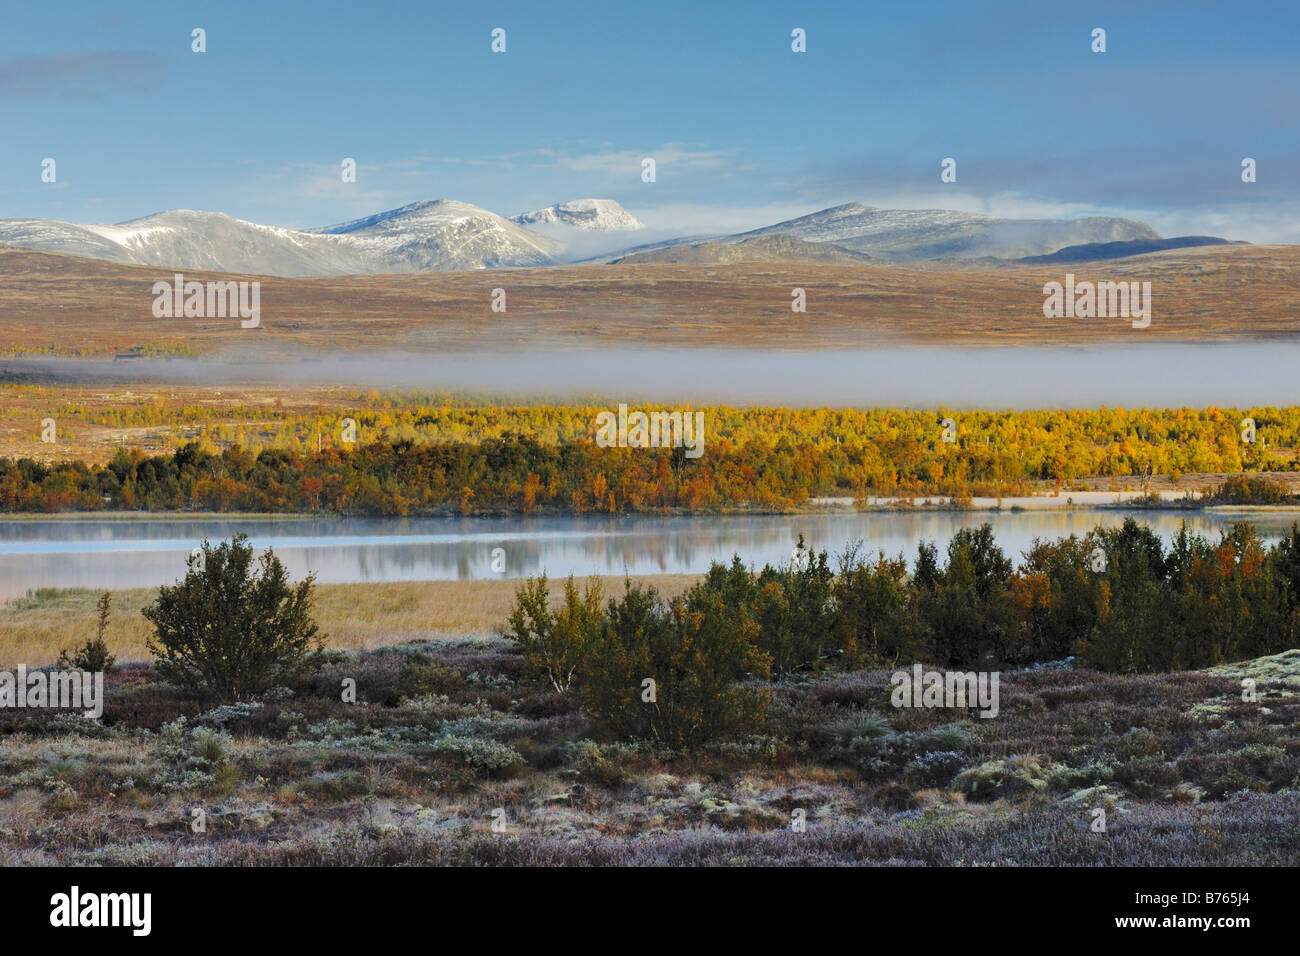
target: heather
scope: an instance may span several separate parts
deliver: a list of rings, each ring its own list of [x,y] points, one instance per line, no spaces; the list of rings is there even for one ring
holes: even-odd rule
[[[1132,523],[1088,537],[1039,544],[1014,568],[986,527],[958,532],[943,551],[923,543],[914,566],[851,546],[834,562],[800,542],[787,566],[752,569],[737,559],[670,597],[632,580],[607,597],[596,583],[524,581],[495,638],[411,641],[364,651],[312,650],[311,579],[291,586],[269,553],[255,569],[244,541],[204,547],[146,616],[157,627],[158,659],[118,664],[106,678],[102,719],[38,708],[0,708],[0,864],[143,865],[1296,865],[1300,856],[1300,649],[1289,641],[1297,533],[1268,550],[1242,525],[1213,544],[1185,534],[1168,547]],[[999,673],[996,715],[967,702],[899,705],[896,670],[958,666]],[[207,609],[236,594],[250,595],[246,634],[204,624]],[[1190,600],[1207,631],[1160,630],[1154,603],[1191,625]],[[1260,635],[1279,635],[1285,649],[1269,653]],[[1206,646],[1208,661],[1191,661],[1189,649]]]
[[[126,664],[110,675],[103,721],[32,711],[0,711],[0,861],[6,864],[249,865],[1295,865],[1300,859],[1300,657],[1294,652],[1218,670],[1140,676],[1107,674],[1060,664],[1004,673],[999,718],[985,721],[966,711],[893,708],[887,668],[763,682],[771,699],[760,727],[687,749],[621,738],[593,720],[569,697],[532,678],[520,653],[502,640],[401,645],[364,653],[331,652],[310,672],[254,701],[222,705],[162,680],[149,664]],[[1241,674],[1256,676],[1258,700],[1243,702]],[[345,703],[339,690],[347,677],[356,681],[357,701]],[[1106,813],[1106,831],[1093,831],[1098,809]]]

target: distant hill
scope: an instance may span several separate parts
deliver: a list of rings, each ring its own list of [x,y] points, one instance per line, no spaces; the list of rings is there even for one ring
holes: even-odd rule
[[[1127,322],[1044,317],[1044,283],[1062,280],[1063,265],[880,262],[846,267],[838,251],[827,261],[770,260],[560,266],[513,271],[505,280],[477,271],[294,278],[261,275],[261,326],[251,330],[226,317],[158,320],[152,316],[154,282],[171,278],[172,269],[0,247],[0,376],[10,359],[116,353],[242,357],[264,363],[288,355],[338,355],[511,352],[557,350],[590,350],[592,362],[606,348],[778,348],[784,350],[881,347],[882,343],[951,346],[1105,345],[1169,342],[1300,341],[1300,312],[1295,307],[1295,290],[1300,287],[1300,246],[1235,244],[1191,247],[1100,264],[1112,280],[1149,280],[1158,291],[1151,327],[1137,331]],[[187,281],[242,279],[250,276],[185,269]],[[493,313],[490,306],[494,286],[509,288],[509,312]],[[807,291],[808,313],[791,312],[791,288]]]
[[[220,213],[179,208],[114,225],[66,223],[54,220],[30,219],[0,219],[0,243],[51,252],[58,252],[129,264],[248,273],[308,276],[375,271],[376,262],[345,240],[248,222]]]
[[[368,217],[312,231],[319,234],[342,237],[384,268],[369,270],[378,273],[424,272],[543,265],[551,264],[564,247],[562,243],[524,228],[489,211],[470,204],[449,200],[437,200],[415,203]]]
[[[563,225],[583,230],[606,231],[631,231],[645,228],[644,224],[629,213],[616,201],[608,199],[578,199],[559,203],[513,217],[512,221],[522,226],[531,227],[542,225]]]
[[[737,234],[678,236],[651,242],[627,242],[647,228],[612,199],[576,199],[507,218],[468,203],[444,199],[413,203],[343,223],[315,229],[293,229],[258,224],[215,212],[173,210],[114,225],[66,223],[54,220],[0,219],[0,243],[129,264],[291,277],[408,273],[555,266],[573,262],[727,263],[770,260],[836,263],[880,261],[950,264],[1086,261],[1192,244],[1226,242],[1204,236],[1166,241],[1144,223],[1118,218],[1095,217],[1072,220],[1016,220],[943,209],[880,209],[849,202],[765,227]]]
[[[1014,220],[949,210],[889,210],[848,203],[770,226],[732,236],[722,241],[736,242],[765,235],[783,234],[813,242],[829,242],[855,252],[901,261],[950,257],[1011,259],[1054,252],[1066,246],[1089,243],[1161,238],[1158,233],[1143,223],[1119,218],[1093,217],[1070,220]]]
[[[353,221],[313,230],[296,230],[257,224],[219,213],[178,209],[115,225],[79,225],[50,220],[0,219],[0,243],[45,251],[66,253],[128,264],[280,276],[315,276],[443,271],[551,264],[563,249],[563,244],[473,205],[447,200],[414,203]]]
[[[1216,245],[1237,245],[1246,243],[1216,237],[1202,236],[1186,236],[1163,239],[1139,239],[1098,243],[1090,243],[1068,246],[1050,254],[1021,258],[1021,262],[1032,264],[1063,263],[1098,261],[1182,248]]]
[[[725,264],[755,261],[797,261],[836,264],[859,264],[873,262],[873,257],[829,243],[811,242],[782,234],[775,234],[753,238],[736,243],[708,242],[657,249],[634,253],[614,260],[614,264],[661,263],[702,263]]]

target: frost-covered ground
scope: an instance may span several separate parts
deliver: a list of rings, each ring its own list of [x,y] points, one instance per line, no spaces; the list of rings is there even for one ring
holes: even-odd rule
[[[314,676],[264,702],[217,707],[159,683],[147,667],[135,664],[112,676],[102,723],[32,711],[0,711],[0,864],[547,864],[1294,865],[1300,861],[1300,651],[1196,673],[1124,677],[1053,667],[1002,675],[1000,715],[990,720],[944,710],[896,710],[890,706],[886,671],[845,673],[774,686],[764,732],[688,754],[607,739],[565,700],[522,680],[520,659],[502,643],[413,644],[355,655],[334,653]],[[343,703],[337,690],[348,675],[358,681],[359,703]],[[1242,676],[1258,680],[1256,702],[1242,702]]]

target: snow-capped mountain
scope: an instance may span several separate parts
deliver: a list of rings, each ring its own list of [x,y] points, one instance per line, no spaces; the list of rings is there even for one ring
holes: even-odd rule
[[[479,207],[449,199],[414,203],[368,217],[311,231],[315,234],[339,237],[374,259],[387,265],[383,272],[420,272],[545,265],[552,263],[563,250],[563,243],[531,231]]]
[[[0,220],[0,242],[43,250],[137,264],[218,271],[296,276],[343,274],[374,271],[374,262],[357,247],[335,239],[276,227],[263,226],[218,213],[189,210],[174,210],[115,225],[78,225],[49,220]]]
[[[608,261],[635,253],[702,242],[737,243],[760,237],[790,237],[808,243],[830,243],[852,253],[893,260],[989,257],[1011,259],[1050,254],[1068,246],[1161,239],[1143,223],[1113,217],[1066,220],[1011,220],[947,210],[885,210],[849,203],[741,234],[668,239],[627,248],[628,233],[645,227],[613,200],[585,199],[556,204],[509,220],[476,206],[450,200],[422,201],[333,226],[304,230],[261,225],[214,212],[173,210],[114,225],[82,225],[42,219],[0,219],[0,243],[126,263],[181,269],[288,276],[400,273],[553,265],[571,261]]]
[[[644,224],[629,213],[616,200],[604,199],[577,199],[552,205],[513,217],[512,221],[524,226],[563,225],[583,230],[604,231],[627,231],[645,228]]]
[[[631,253],[612,261],[616,264],[662,263],[703,263],[720,265],[756,261],[785,262],[817,262],[846,265],[858,265],[878,261],[866,254],[852,251],[834,243],[810,241],[780,234],[771,234],[751,238],[738,242],[703,242],[682,244]]]
[[[1159,234],[1141,222],[1117,218],[1094,217],[1071,220],[1014,220],[948,210],[887,210],[850,202],[784,222],[728,237],[726,241],[740,241],[758,236],[783,234],[814,242],[830,242],[855,251],[897,260],[951,257],[971,258],[978,257],[1014,258],[1051,253],[1068,245],[1141,239],[1159,239]]]
[[[314,230],[301,231],[256,224],[218,213],[174,210],[115,225],[78,225],[49,220],[0,220],[0,243],[127,263],[175,268],[286,276],[400,273],[547,265],[564,250],[560,242],[525,229],[484,209],[463,203],[441,200],[415,203],[362,219]]]

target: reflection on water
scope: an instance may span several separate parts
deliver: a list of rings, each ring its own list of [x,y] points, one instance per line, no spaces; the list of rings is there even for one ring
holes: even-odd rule
[[[913,557],[918,540],[934,540],[942,546],[956,529],[991,522],[1001,548],[1017,559],[1036,537],[1053,538],[1122,522],[1122,511],[828,514],[783,516],[442,519],[138,520],[0,521],[0,599],[8,599],[39,587],[129,588],[169,583],[183,573],[188,552],[205,537],[213,542],[243,531],[257,548],[273,547],[295,577],[314,571],[321,582],[478,579],[546,574],[698,573],[736,553],[754,565],[786,561],[800,533],[813,546],[837,553],[850,541],[863,540],[869,549]],[[1191,530],[1214,538],[1234,520],[1252,519],[1265,534],[1276,535],[1288,528],[1295,515],[1206,512],[1183,515],[1166,513],[1136,515],[1167,540],[1185,519]],[[492,571],[492,551],[504,549],[505,574]]]

